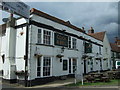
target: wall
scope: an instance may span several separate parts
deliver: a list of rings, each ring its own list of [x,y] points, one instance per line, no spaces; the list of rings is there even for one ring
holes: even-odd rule
[[[43,55],[44,56],[51,56],[52,58],[52,75],[50,76],[56,76],[67,75],[69,74],[69,70],[65,71],[62,70],[62,64],[56,56],[56,55],[60,53],[61,49],[61,46],[55,46],[53,43],[53,46],[37,45],[36,46],[37,40],[37,30],[41,27],[33,26],[35,25],[30,25],[29,30],[29,60],[28,64],[29,80],[31,80],[37,78],[37,59],[34,55],[36,51],[36,48],[38,49],[37,52]],[[16,60],[17,70],[24,70],[24,66],[25,62],[24,63],[23,57],[25,53],[25,45],[26,35],[25,37],[26,32],[25,28],[26,27],[17,29],[17,34],[16,51]],[[77,58],[77,65],[78,63],[77,72],[78,74],[82,74],[84,72],[83,65],[83,60],[81,59],[83,54],[84,54],[84,47],[83,42],[85,41],[77,39],[77,50],[70,49],[66,48],[65,49],[63,53],[64,55],[63,59],[67,59],[68,60],[70,58]],[[83,37],[91,40],[96,42],[100,44],[102,44],[102,42],[98,40],[87,35],[72,29],[68,27],[57,23],[36,15],[32,15],[31,19],[35,21],[49,25],[60,30],[66,30],[66,32],[72,33],[79,36],[83,36]],[[87,55],[94,56],[95,58],[96,53],[99,52],[99,46],[93,44],[93,53]],[[24,24],[25,20],[23,19],[19,19],[19,22],[17,22],[17,25],[23,24],[20,22],[23,22]],[[90,68],[92,66],[86,66],[88,67],[87,72],[89,72],[91,71]],[[99,68],[98,66],[94,65],[96,69],[92,69],[94,70],[98,70]],[[23,31],[24,31],[24,33],[21,37],[20,32]],[[53,35],[53,39],[54,41],[54,37]],[[93,61],[94,62],[95,62],[94,58]],[[53,34],[54,36],[54,31]]]

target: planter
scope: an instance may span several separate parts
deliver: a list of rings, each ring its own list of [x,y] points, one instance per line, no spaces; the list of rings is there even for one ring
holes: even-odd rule
[[[82,59],[86,59],[88,56],[87,55],[83,55],[82,58]]]
[[[38,54],[34,54],[35,57],[42,57],[44,55]]]
[[[107,60],[107,58],[102,59],[105,60]]]
[[[94,58],[97,60],[101,60],[101,58]]]
[[[15,71],[15,74],[18,75],[25,75],[25,73],[22,69],[22,71]]]
[[[56,57],[61,58],[65,56],[63,55],[60,54],[56,55]]]

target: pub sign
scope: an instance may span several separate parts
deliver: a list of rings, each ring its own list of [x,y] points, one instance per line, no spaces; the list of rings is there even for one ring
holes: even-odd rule
[[[68,36],[67,36],[63,34],[55,33],[54,36],[55,40],[54,38],[55,45],[61,46],[68,47]]]

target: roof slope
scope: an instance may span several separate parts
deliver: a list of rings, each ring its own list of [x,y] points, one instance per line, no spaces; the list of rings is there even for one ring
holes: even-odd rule
[[[96,39],[101,40],[99,41],[103,41],[105,34],[106,31],[102,32],[92,33],[89,33],[87,34],[95,38]]]
[[[117,47],[119,46],[115,43],[110,43],[110,44],[112,51],[119,52],[120,52],[120,47]]]
[[[75,30],[85,33],[85,31],[80,28],[76,27],[76,26],[71,24],[71,23],[67,21],[67,22],[63,20],[57,18],[48,14],[38,10],[34,8],[32,8],[30,12],[32,13],[30,14],[35,14],[39,16],[43,17],[56,22],[69,27]]]

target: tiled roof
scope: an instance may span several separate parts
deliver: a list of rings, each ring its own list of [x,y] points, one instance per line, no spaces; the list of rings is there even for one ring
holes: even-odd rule
[[[34,8],[32,8],[30,12],[32,13],[30,14],[35,14],[48,19],[56,22],[69,27],[75,30],[85,33],[85,31],[80,28],[76,27],[76,26],[71,24],[70,22],[62,20],[48,14],[38,10]]]
[[[117,45],[120,45],[120,40],[117,40]]]
[[[105,33],[105,31],[103,32],[91,33],[89,33],[87,34],[101,41],[103,41]]]
[[[120,47],[117,47],[119,46],[115,43],[110,43],[110,44],[112,51],[119,52],[120,52]]]

